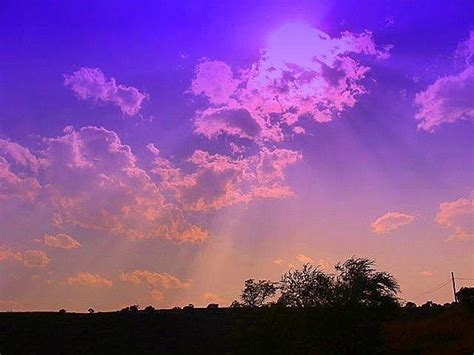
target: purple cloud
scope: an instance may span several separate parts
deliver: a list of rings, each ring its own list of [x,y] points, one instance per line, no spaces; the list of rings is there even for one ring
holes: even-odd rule
[[[420,107],[415,117],[419,121],[418,128],[432,132],[440,125],[447,123],[453,123],[459,120],[466,120],[474,118],[474,64],[471,62],[474,55],[474,32],[471,32],[469,39],[463,42],[458,46],[457,55],[462,58],[466,65],[465,69],[458,74],[445,76],[438,79],[424,90],[416,95],[415,103]]]
[[[354,106],[359,96],[367,91],[362,82],[370,68],[354,58],[354,54],[362,54],[380,59],[389,57],[388,48],[378,48],[373,41],[372,34],[367,31],[357,34],[344,31],[340,37],[334,38],[318,29],[303,23],[293,23],[282,27],[271,36],[266,48],[262,50],[260,59],[247,68],[233,71],[226,63],[215,61],[206,61],[199,64],[196,69],[196,74],[191,86],[191,93],[207,97],[209,104],[207,108],[198,112],[195,120],[196,132],[210,137],[225,134],[262,141],[263,140],[280,141],[284,140],[285,126],[294,126],[301,116],[307,115],[319,122],[331,121],[347,108]]]
[[[64,74],[64,85],[68,87],[82,100],[88,100],[108,102],[112,103],[120,108],[123,113],[129,116],[134,116],[140,111],[143,101],[147,98],[147,94],[141,92],[134,87],[117,84],[114,77],[107,78],[101,70],[97,68],[82,68],[70,74]]]

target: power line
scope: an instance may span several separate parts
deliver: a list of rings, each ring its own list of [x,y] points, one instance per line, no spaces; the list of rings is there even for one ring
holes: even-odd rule
[[[419,296],[417,296],[413,298],[418,298],[422,296],[436,291],[442,288],[447,285],[451,282],[451,279],[450,279],[445,282],[445,283],[438,287],[434,289],[423,293],[418,295]]]

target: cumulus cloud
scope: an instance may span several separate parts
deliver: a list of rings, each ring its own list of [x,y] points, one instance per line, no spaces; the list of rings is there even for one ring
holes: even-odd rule
[[[56,214],[56,223],[63,225],[71,224],[91,229],[105,230],[130,239],[147,239],[159,237],[181,241],[199,242],[207,238],[208,233],[205,229],[187,222],[182,212],[167,202],[160,189],[152,180],[146,171],[137,165],[137,160],[130,147],[123,144],[115,132],[95,127],[85,127],[77,131],[68,128],[63,136],[46,140],[47,147],[44,152],[48,162],[45,172],[48,179],[51,183],[46,187]]]
[[[367,31],[360,33],[343,32],[339,37],[332,37],[320,30],[304,23],[289,23],[272,34],[258,61],[247,68],[233,70],[228,64],[217,61],[204,61],[197,66],[195,77],[189,90],[196,95],[204,95],[208,100],[209,106],[199,111],[195,117],[196,132],[209,137],[225,134],[260,141],[264,140],[277,141],[284,140],[284,127],[295,125],[301,116],[310,116],[318,122],[331,121],[346,109],[355,105],[359,96],[367,92],[362,82],[370,68],[362,64],[354,55],[372,56],[381,59],[389,57],[388,48],[379,48],[375,44],[371,33]],[[296,129],[297,133],[303,133],[303,129]]]
[[[474,32],[471,32],[469,39],[461,44],[458,48],[458,55],[463,57],[465,61],[465,68],[460,72],[456,74],[441,77],[423,91],[417,94],[415,98],[415,103],[420,106],[415,118],[419,121],[418,128],[432,132],[440,125],[448,123],[453,123],[459,120],[466,120],[474,118],[474,64],[472,59],[474,55]]]
[[[31,208],[39,213],[37,217],[54,228],[78,227],[91,230],[102,231],[133,240],[163,238],[178,242],[200,243],[209,237],[209,231],[191,221],[201,214],[210,210],[261,199],[293,197],[294,193],[286,183],[286,169],[302,158],[301,152],[286,149],[260,146],[254,154],[245,154],[245,150],[238,146],[232,156],[212,153],[198,149],[187,159],[176,164],[163,157],[158,147],[152,144],[147,146],[154,157],[151,169],[147,170],[140,165],[130,146],[124,144],[116,133],[105,128],[88,126],[78,129],[66,127],[63,134],[52,138],[42,138],[40,146],[36,148],[36,154],[27,155],[28,149],[20,149],[28,159],[20,159],[11,155],[0,156],[0,211],[12,210],[11,206],[22,203],[18,209]],[[44,236],[42,241],[45,245],[67,248],[77,247],[79,243],[62,234]],[[39,162],[37,171],[33,169],[17,171],[17,162]]]
[[[28,250],[24,251],[6,248],[0,247],[0,262],[10,260],[20,262],[26,266],[31,267],[43,267],[48,266],[51,260],[45,252],[40,250]]]
[[[455,239],[460,240],[472,240],[474,237],[474,204],[472,196],[469,198],[463,198],[453,201],[441,203],[435,219],[435,222],[442,226],[452,230],[453,234],[448,238],[451,240]]]
[[[201,211],[220,208],[238,203],[245,203],[256,199],[269,198],[285,198],[290,197],[294,194],[289,187],[284,184],[285,168],[299,160],[302,156],[300,152],[284,149],[278,149],[270,150],[263,147],[256,155],[235,159],[231,157],[219,154],[214,154],[201,150],[196,150],[188,160],[196,166],[196,171],[190,174],[183,174],[180,170],[173,167],[168,161],[161,159],[155,160],[155,167],[152,171],[161,177],[163,186],[174,191],[177,200],[187,209]]]
[[[471,65],[460,73],[455,75],[442,77],[423,91],[417,94],[415,100],[416,104],[421,107],[415,117],[421,122],[417,125],[421,129],[432,132],[440,125],[447,123],[453,123],[458,120],[474,119],[474,65]]]
[[[32,200],[38,195],[40,188],[39,182],[34,177],[22,177],[14,172],[11,168],[11,166],[4,157],[0,156],[0,201],[11,200],[13,199]]]
[[[18,172],[14,169],[15,159],[12,155],[0,156],[0,212],[11,210],[23,202],[22,208],[33,208],[42,210],[41,218],[45,221],[49,219],[52,227],[77,226],[88,229],[105,231],[130,239],[164,238],[180,242],[200,242],[206,239],[209,234],[207,230],[188,221],[182,208],[170,202],[163,194],[163,187],[154,182],[149,173],[138,165],[136,157],[129,146],[123,144],[116,133],[99,127],[84,127],[78,130],[67,126],[63,135],[53,138],[42,138],[42,146],[38,152],[41,157],[39,172],[29,171]],[[65,236],[50,236],[46,238],[50,244],[71,243]]]
[[[125,272],[121,274],[120,278],[122,281],[134,284],[145,284],[151,289],[164,288],[162,289],[178,288],[189,288],[192,284],[189,282],[180,280],[180,279],[173,275],[166,273],[162,273],[138,269],[131,272]]]
[[[80,99],[107,102],[112,103],[120,108],[123,113],[129,116],[135,115],[140,111],[143,101],[147,98],[147,94],[141,92],[134,87],[118,84],[113,77],[107,78],[101,70],[97,68],[82,68],[70,74],[64,74],[64,85],[70,88]]]
[[[230,66],[225,63],[218,61],[203,61],[196,71],[196,76],[191,85],[191,91],[196,94],[203,94],[208,98],[211,103],[218,105],[225,104],[230,100],[231,96],[235,91],[239,84],[239,80],[235,79]]]
[[[38,170],[40,163],[40,159],[33,155],[29,149],[9,140],[4,139],[0,139],[0,156],[9,156],[14,164],[29,168],[34,171]]]
[[[384,234],[398,229],[403,226],[411,223],[415,220],[415,216],[408,214],[400,212],[394,211],[396,212],[389,212],[376,219],[371,225],[373,232],[377,234]]]
[[[120,277],[120,281],[134,285],[144,285],[148,290],[150,299],[156,303],[162,303],[165,297],[165,291],[172,289],[186,289],[191,287],[191,282],[182,280],[175,276],[168,273],[163,273],[152,271],[138,269],[130,272],[123,272]]]
[[[42,241],[46,245],[57,248],[70,249],[72,249],[80,247],[80,243],[75,239],[74,238],[67,234],[57,234],[55,235],[45,234]]]
[[[88,286],[103,287],[111,287],[113,284],[113,282],[97,274],[86,272],[79,272],[74,275],[67,278],[67,283],[70,285]]]

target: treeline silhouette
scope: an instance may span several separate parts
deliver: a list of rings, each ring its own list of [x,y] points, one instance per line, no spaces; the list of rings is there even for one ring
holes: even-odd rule
[[[264,280],[256,281],[252,279],[246,280],[241,297],[241,303],[235,300],[230,307],[260,307],[266,305],[299,308],[357,308],[364,307],[389,309],[399,306],[400,301],[396,294],[401,290],[393,275],[386,272],[375,271],[375,261],[365,258],[352,257],[344,262],[335,264],[336,274],[327,274],[317,266],[315,267],[308,263],[304,264],[301,269],[291,269],[284,274],[279,282]],[[280,295],[276,302],[264,303],[269,299],[275,296],[278,291]]]
[[[439,305],[429,301],[420,306],[399,298],[400,287],[392,275],[383,271],[377,271],[375,261],[365,258],[353,257],[336,265],[334,275],[310,264],[285,272],[278,281],[247,279],[239,299],[225,309],[212,302],[205,308],[196,308],[191,304],[181,308],[157,310],[149,305],[141,311],[138,305],[132,305],[115,312],[97,312],[90,307],[88,314],[70,313],[63,309],[54,313],[0,313],[0,354],[37,354],[41,353],[70,354],[78,353],[177,354],[391,354],[409,353],[414,354],[471,354],[474,348],[474,288],[462,288],[457,294],[458,302]]]

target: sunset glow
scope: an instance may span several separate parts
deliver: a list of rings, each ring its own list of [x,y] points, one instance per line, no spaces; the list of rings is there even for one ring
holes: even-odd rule
[[[0,13],[0,264],[0,310],[113,310],[132,304],[165,308],[192,303],[201,307],[213,302],[226,306],[238,297],[246,278],[278,279],[284,271],[310,262],[331,273],[336,263],[354,255],[372,258],[400,282],[402,299],[422,303],[430,299],[442,303],[452,300],[450,287],[426,294],[448,280],[452,271],[461,279],[458,286],[471,286],[474,273],[474,8],[469,0],[455,6],[417,2],[301,2],[296,6],[264,0],[258,7],[252,2],[84,2],[70,1],[22,4],[11,1]]]

